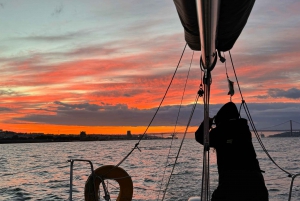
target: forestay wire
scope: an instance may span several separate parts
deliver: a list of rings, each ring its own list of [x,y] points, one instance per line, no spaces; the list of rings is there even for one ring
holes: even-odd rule
[[[131,154],[135,149],[139,149],[137,150],[141,151],[138,146],[140,142],[143,138],[151,125],[159,110],[168,92],[176,74],[178,69],[183,56],[187,45],[187,42],[185,45],[182,53],[176,68],[174,72],[170,82],[161,101],[158,107],[151,120],[143,134],[135,145],[129,153],[116,165],[106,173],[105,172],[104,176],[108,174],[110,172],[115,168],[116,168],[122,164]]]
[[[288,177],[292,177],[294,175],[280,167],[273,159],[270,155],[262,142],[262,141],[257,131],[253,121],[249,110],[245,100],[244,100],[240,87],[236,73],[231,54],[230,50],[229,53],[233,69],[237,83],[240,94],[241,95],[242,103],[240,107],[240,110],[243,105],[243,107],[253,130],[258,141],[263,150],[271,161],[276,165],[279,169],[288,174]]]
[[[187,75],[184,87],[183,92],[181,99],[180,105],[178,111],[176,120],[173,133],[173,138],[172,138],[168,153],[166,162],[163,174],[160,185],[160,189],[158,195],[157,200],[159,200],[159,198],[163,182],[165,175],[166,170],[169,159],[171,149],[174,138],[174,134],[175,134],[178,122],[181,109],[183,101],[184,96],[185,94],[187,83],[189,77],[190,71],[192,64],[194,54],[194,50],[192,56],[190,63],[190,64]],[[176,162],[172,165],[175,166]],[[170,174],[170,178],[172,175],[173,174]],[[168,185],[168,183],[166,187],[167,189]],[[165,191],[166,193],[166,188]]]
[[[175,161],[173,165],[172,170],[165,189],[164,192],[162,200],[164,200],[166,193],[167,189],[171,179],[171,175],[172,175],[175,168],[175,166],[177,162],[182,146],[187,133],[188,129],[190,125],[191,120],[193,116],[194,112],[196,108],[199,97],[200,97],[199,94],[197,94],[195,99],[191,114],[190,115],[187,126],[186,127],[183,138],[182,139],[181,143],[179,147],[179,149],[177,153]]]

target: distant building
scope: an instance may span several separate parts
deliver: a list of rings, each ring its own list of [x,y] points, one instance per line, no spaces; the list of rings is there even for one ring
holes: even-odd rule
[[[132,136],[130,129],[128,132],[127,130],[127,137],[129,138],[133,137]]]
[[[80,134],[80,140],[87,138],[86,137],[86,132],[85,131],[81,131]]]
[[[16,133],[12,131],[3,131],[3,129],[0,133],[0,137],[3,138],[11,138],[17,134],[18,133]]]

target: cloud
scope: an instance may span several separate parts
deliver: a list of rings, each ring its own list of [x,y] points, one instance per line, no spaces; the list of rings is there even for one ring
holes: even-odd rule
[[[57,16],[61,14],[63,10],[63,5],[59,5],[61,6],[57,6],[54,11],[53,11],[51,15],[53,16]]]
[[[118,104],[114,105],[101,103],[102,104],[92,104],[88,103],[76,104],[68,104],[57,101],[54,103],[58,106],[55,115],[40,114],[32,114],[13,119],[19,121],[62,125],[96,126],[147,126],[155,113],[157,108],[144,109],[130,108],[124,104]],[[247,104],[257,129],[263,128],[291,120],[299,122],[300,104],[298,103],[265,103],[257,104],[252,103]],[[171,106],[162,106],[158,112],[151,126],[175,126],[176,121],[179,109],[179,105],[173,105]],[[178,126],[186,126],[192,111],[193,104],[181,106],[178,122]],[[196,108],[190,126],[198,126],[203,119],[203,105],[199,104]],[[223,104],[211,104],[210,109],[210,117],[214,116]],[[245,118],[246,116],[242,109],[241,115]],[[237,106],[239,108],[238,103]]]
[[[291,120],[298,122],[300,122],[300,115],[299,117],[300,109],[300,104],[298,103],[265,103],[261,104],[257,103],[250,103],[252,104],[248,104],[249,109],[257,129],[262,129],[267,127],[271,127],[282,123]],[[289,129],[290,127],[289,123],[286,123],[279,127],[275,127],[272,129]],[[298,129],[300,128],[300,124],[298,125],[293,126],[293,128]],[[243,116],[245,116],[245,113],[243,112]]]
[[[269,96],[273,97],[274,98],[283,97],[291,99],[299,99],[300,97],[300,90],[296,88],[292,88],[287,90],[278,89],[274,88],[276,89],[269,89],[268,92]]]
[[[85,103],[81,104],[69,104],[63,103],[59,101],[56,101],[53,103],[59,105],[58,110],[64,111],[65,110],[69,111],[76,110],[81,110],[92,111],[96,111],[102,108],[101,106],[94,104]]]
[[[116,47],[112,47],[111,45],[100,44],[94,45],[93,45],[82,47],[77,48],[63,54],[67,57],[71,56],[73,57],[77,57],[82,56],[80,57],[86,56],[90,56],[99,55],[103,56],[104,55],[109,55],[120,52],[120,48]]]
[[[10,89],[6,89],[8,90],[0,90],[0,96],[11,96],[19,94],[18,93]]]
[[[262,99],[266,99],[266,100],[271,98],[275,98],[277,99],[281,98],[292,99],[299,99],[300,97],[300,90],[296,88],[292,88],[285,90],[276,88],[272,88],[267,90],[267,94],[266,95],[262,95],[254,96],[255,98]]]
[[[90,33],[88,31],[80,30],[79,31],[66,33],[65,34],[55,35],[34,35],[23,37],[14,37],[13,39],[33,41],[53,42],[59,42],[67,40],[75,40],[81,37],[88,37]]]
[[[262,99],[268,99],[270,97],[267,95],[259,95],[254,97],[257,97],[255,98]]]
[[[0,112],[4,112],[13,111],[9,108],[3,107],[0,107]]]
[[[144,126],[148,125],[150,121],[156,110],[156,108],[145,109],[131,108],[124,104],[118,104],[114,105],[106,104],[98,104],[100,105],[86,103],[80,104],[68,104],[57,101],[53,103],[58,105],[56,115],[42,115],[34,114],[23,116],[25,117],[16,118],[13,120],[32,122],[63,125],[75,125],[98,126]],[[176,119],[174,113],[177,114],[179,106],[166,106],[162,107],[157,116],[157,119],[152,124],[158,126],[170,125],[174,125]],[[183,106],[182,111],[182,116],[179,121],[179,125],[186,121],[182,118],[191,112],[192,104],[187,106]]]

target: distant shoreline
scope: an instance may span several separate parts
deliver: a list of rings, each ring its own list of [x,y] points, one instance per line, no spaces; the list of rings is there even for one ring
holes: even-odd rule
[[[273,138],[276,137],[300,137],[300,132],[285,132],[283,133],[276,134],[272,135],[267,136]]]
[[[82,139],[84,140],[76,139],[4,139],[0,139],[0,144],[16,144],[33,143],[47,143],[66,142],[82,142],[101,141],[123,141],[134,140],[138,140],[141,138],[133,137],[131,138],[115,138],[97,139]],[[156,137],[158,138],[143,138],[143,140],[169,140],[166,138],[162,138]]]

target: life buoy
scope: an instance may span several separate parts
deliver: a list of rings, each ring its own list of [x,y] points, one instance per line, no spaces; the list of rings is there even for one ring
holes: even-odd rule
[[[98,201],[99,199],[98,194],[99,188],[100,183],[101,185],[101,180],[111,179],[117,181],[120,187],[119,194],[116,201],[130,201],[132,200],[133,192],[133,183],[131,178],[129,174],[123,169],[119,167],[116,167],[112,165],[107,165],[100,167],[95,170],[94,173],[95,179],[92,174],[89,177],[85,185],[85,191],[84,193],[85,197],[85,201]]]

